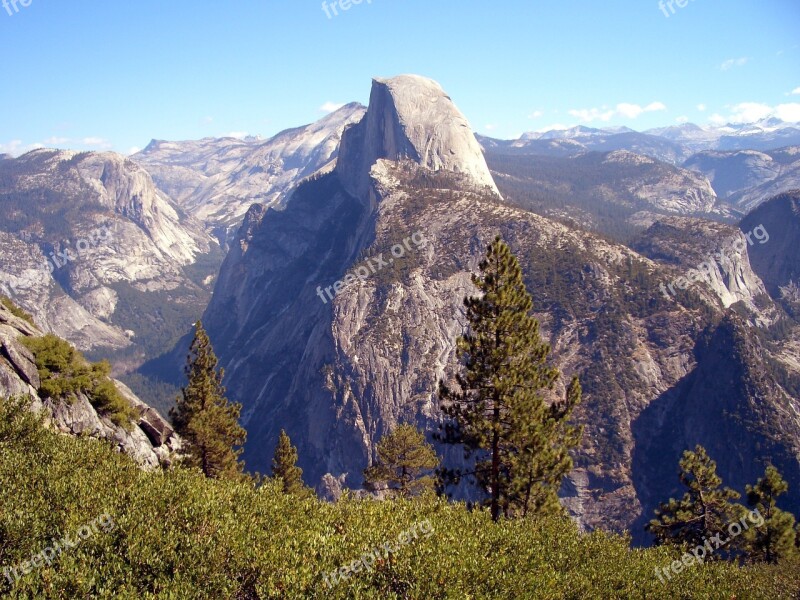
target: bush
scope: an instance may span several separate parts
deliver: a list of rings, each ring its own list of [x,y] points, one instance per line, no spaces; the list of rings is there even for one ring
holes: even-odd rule
[[[34,327],[36,326],[32,316],[28,313],[19,307],[9,298],[5,296],[0,296],[0,302],[15,316],[24,320]]]
[[[654,570],[665,566],[677,558],[668,548],[630,550],[627,538],[601,532],[582,534],[570,521],[562,519],[503,521],[494,525],[486,511],[476,511],[429,496],[415,500],[380,501],[345,498],[336,505],[309,499],[300,501],[283,493],[274,481],[262,486],[206,479],[197,471],[180,469],[164,472],[145,472],[106,442],[62,436],[29,426],[25,433],[0,437],[0,565],[15,567],[53,544],[51,540],[70,535],[105,512],[114,520],[114,531],[100,531],[12,584],[0,576],[0,596],[20,598],[212,598],[216,599],[385,598],[437,599],[454,598],[792,598],[800,591],[797,564],[744,567],[723,563],[693,566],[661,584]],[[388,542],[396,545],[396,552],[329,588],[324,576]],[[401,544],[398,535],[427,520],[433,532]],[[20,422],[6,417],[8,404],[0,400],[0,422]]]
[[[85,393],[92,405],[103,415],[108,417],[117,425],[130,428],[132,420],[136,418],[135,410],[121,394],[109,376],[112,368],[107,361],[91,364],[82,355],[66,341],[52,334],[48,334],[42,337],[25,337],[20,340],[34,355],[41,381],[39,392],[42,397],[69,401],[73,400],[76,394]]]

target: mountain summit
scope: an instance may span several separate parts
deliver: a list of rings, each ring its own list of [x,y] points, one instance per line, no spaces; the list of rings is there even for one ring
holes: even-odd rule
[[[337,168],[342,183],[350,193],[359,196],[368,188],[370,168],[380,159],[394,160],[411,159],[423,167],[436,171],[443,170],[466,175],[479,185],[489,187],[495,194],[499,195],[479,145],[467,120],[437,82],[417,75],[403,75],[388,79],[374,78],[367,113],[362,121],[346,130],[343,136]]]

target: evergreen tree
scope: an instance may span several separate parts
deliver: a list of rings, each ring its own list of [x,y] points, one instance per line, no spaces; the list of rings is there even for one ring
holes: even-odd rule
[[[723,540],[728,538],[727,527],[732,523],[739,520],[743,513],[741,505],[730,503],[740,497],[739,493],[726,487],[722,487],[722,481],[716,472],[716,463],[708,455],[704,447],[697,445],[694,452],[686,450],[679,462],[680,468],[679,479],[687,489],[681,501],[672,498],[666,503],[662,503],[655,512],[656,516],[645,528],[655,536],[656,545],[666,544],[689,547],[700,546],[717,535]],[[721,557],[718,553],[709,555],[706,560]]]
[[[435,479],[427,473],[439,466],[439,459],[432,445],[426,442],[424,434],[413,426],[404,424],[399,426],[393,431],[381,439],[377,446],[378,462],[364,471],[366,483],[385,483],[401,497],[410,497],[435,488]]]
[[[314,492],[305,485],[302,479],[302,469],[296,465],[298,458],[298,453],[297,448],[293,446],[289,437],[284,430],[281,430],[279,440],[275,450],[272,462],[272,477],[279,478],[282,482],[284,493],[297,496],[303,498],[310,497]]]
[[[551,348],[541,339],[538,322],[530,315],[532,300],[525,287],[520,266],[507,244],[499,236],[488,246],[486,258],[480,263],[480,273],[471,279],[482,295],[465,299],[469,331],[457,341],[464,372],[456,374],[457,389],[451,389],[442,382],[440,388],[441,408],[448,418],[438,439],[446,443],[462,444],[467,458],[476,455],[475,471],[442,470],[445,484],[457,483],[464,475],[471,475],[480,486],[488,491],[492,517],[496,522],[501,515],[527,514],[532,508],[539,513],[561,511],[556,495],[562,479],[573,466],[568,452],[578,444],[581,430],[567,424],[571,413],[580,400],[580,387],[575,379],[565,400],[548,407],[544,394],[554,388],[560,373],[546,363]]]
[[[198,322],[185,369],[189,384],[182,389],[175,408],[170,411],[170,416],[177,433],[182,436],[186,444],[184,465],[200,468],[207,477],[221,479],[243,479],[243,463],[239,461],[246,438],[246,431],[238,424],[242,405],[229,402],[225,397],[225,389],[222,384],[224,369],[217,369],[218,361],[202,324]]]
[[[759,479],[755,485],[746,485],[746,497],[748,505],[759,512],[765,521],[761,527],[748,529],[744,537],[744,548],[749,560],[759,562],[776,563],[780,560],[797,554],[796,542],[795,517],[790,513],[777,509],[776,498],[788,491],[788,485],[776,468],[770,465],[766,469],[764,477]]]
[[[568,450],[579,445],[582,429],[569,424],[568,420],[574,407],[580,402],[582,391],[578,378],[574,377],[568,386],[565,400],[553,402],[547,410],[543,421],[532,421],[521,418],[517,421],[528,427],[528,431],[523,427],[513,436],[517,440],[512,446],[516,452],[511,456],[512,474],[509,496],[510,513],[524,517],[530,514],[553,514],[562,512],[557,493],[563,478],[572,468],[573,462]]]

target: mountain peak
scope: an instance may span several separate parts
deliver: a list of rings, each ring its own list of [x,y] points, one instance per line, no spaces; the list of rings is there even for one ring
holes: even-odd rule
[[[408,158],[431,170],[446,170],[467,175],[478,185],[486,186],[499,195],[478,143],[467,120],[438,83],[430,79],[415,75],[403,75],[391,78],[374,78],[366,117],[356,125],[346,130],[342,140],[337,170],[344,185],[354,194],[359,195],[369,186],[369,171],[378,159],[398,160]]]

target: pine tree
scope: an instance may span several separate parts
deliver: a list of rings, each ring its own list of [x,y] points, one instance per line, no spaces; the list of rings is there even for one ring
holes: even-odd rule
[[[305,485],[302,479],[302,469],[296,465],[298,458],[298,453],[297,448],[293,446],[289,437],[284,430],[281,430],[279,440],[273,455],[272,464],[272,473],[273,477],[278,478],[282,481],[284,493],[304,498],[309,497],[313,494],[313,491]]]
[[[740,497],[739,493],[726,487],[722,487],[722,481],[716,472],[716,463],[708,455],[704,448],[698,444],[693,452],[686,449],[679,463],[680,469],[679,477],[682,484],[688,489],[681,500],[671,499],[666,503],[662,503],[655,512],[656,516],[645,528],[655,536],[656,545],[665,544],[690,547],[700,546],[717,535],[723,540],[728,538],[727,529],[729,525],[744,515],[741,505],[730,503]],[[706,560],[720,557],[718,553],[710,556]]]
[[[776,505],[777,498],[788,491],[788,485],[776,468],[770,465],[766,469],[764,477],[759,479],[755,485],[746,485],[746,497],[748,505],[759,512],[765,521],[761,527],[748,529],[744,537],[744,549],[749,560],[756,562],[776,563],[783,559],[797,555],[795,523],[795,517],[790,513],[778,509]]]
[[[175,408],[170,411],[170,416],[177,433],[183,437],[186,445],[183,465],[200,468],[207,477],[218,479],[243,479],[243,464],[239,460],[246,438],[246,431],[238,424],[242,405],[229,402],[225,397],[225,389],[222,384],[224,369],[217,369],[218,361],[202,324],[198,322],[190,349],[185,370],[189,384],[182,389]]]
[[[569,451],[579,443],[581,430],[567,424],[574,408],[580,401],[580,387],[574,379],[566,399],[551,406],[546,403],[544,393],[554,388],[560,372],[546,363],[551,348],[541,339],[538,322],[530,315],[532,300],[525,287],[520,266],[507,244],[499,236],[488,246],[486,258],[479,264],[480,274],[471,279],[482,295],[465,299],[469,331],[457,341],[463,370],[456,375],[457,389],[451,389],[442,382],[440,386],[442,409],[448,420],[437,438],[446,443],[463,445],[466,459],[477,454],[474,471],[442,470],[445,483],[457,483],[465,474],[474,477],[476,483],[488,492],[492,518],[497,521],[502,513],[506,515],[552,512],[562,512],[556,495],[562,479],[573,468]]]
[[[535,429],[531,432],[521,428],[514,437],[520,439],[514,446],[517,452],[511,456],[513,476],[509,490],[510,512],[524,517],[530,514],[556,514],[562,512],[557,493],[563,478],[572,469],[573,463],[569,451],[580,443],[582,429],[569,425],[568,420],[574,407],[580,402],[582,391],[578,378],[574,377],[568,386],[565,400],[551,403],[543,422],[526,422]]]
[[[437,468],[439,464],[439,459],[432,445],[426,442],[424,434],[412,425],[403,424],[382,438],[377,446],[378,459],[376,464],[366,469],[364,473],[366,482],[371,484],[385,483],[401,497],[411,497],[434,488],[435,482],[433,477],[425,473]]]

